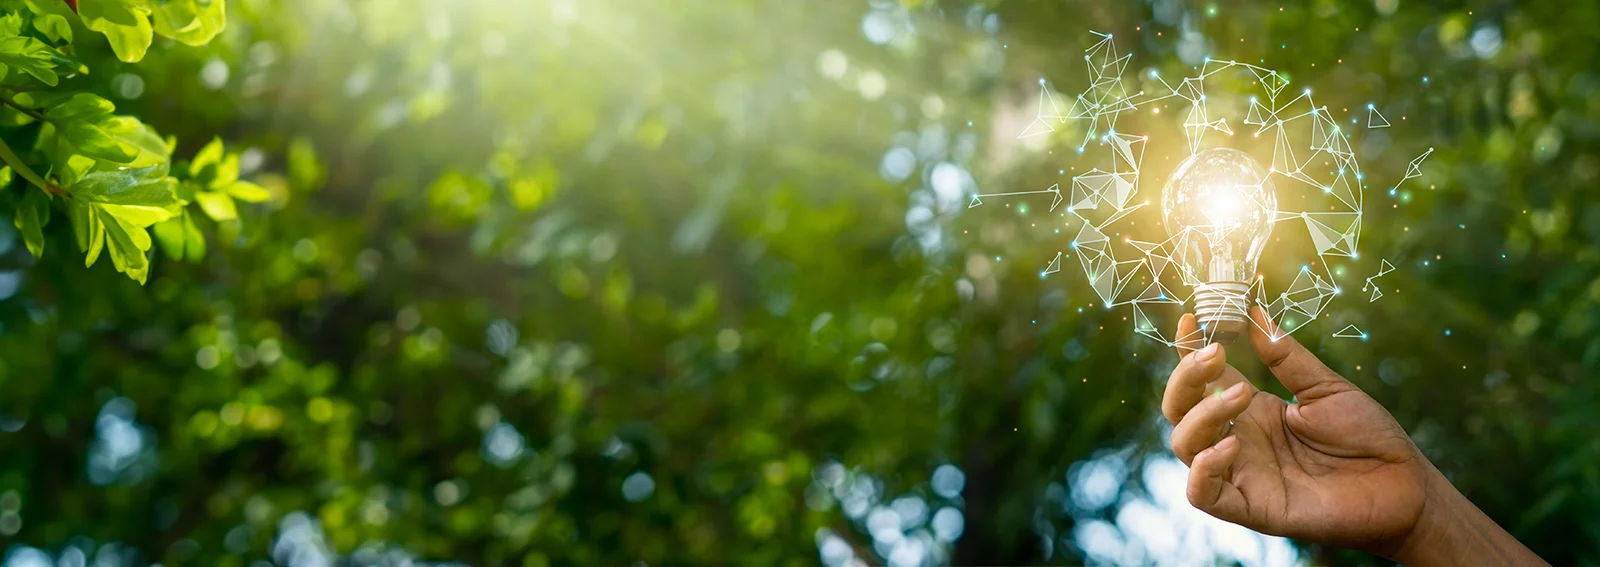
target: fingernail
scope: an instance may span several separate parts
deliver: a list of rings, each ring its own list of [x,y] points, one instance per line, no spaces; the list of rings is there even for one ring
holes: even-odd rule
[[[1237,444],[1237,437],[1233,435],[1228,436],[1214,445],[1214,446],[1219,452],[1229,450],[1233,445]]]
[[[1224,394],[1228,401],[1238,401],[1245,395],[1247,384],[1241,382],[1229,388]]]
[[[1196,361],[1202,362],[1207,361],[1216,355],[1220,347],[1217,343],[1212,343],[1197,351],[1194,356]]]

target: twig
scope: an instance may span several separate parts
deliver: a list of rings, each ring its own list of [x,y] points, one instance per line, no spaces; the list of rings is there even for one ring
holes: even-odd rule
[[[30,108],[17,103],[9,93],[7,94],[0,94],[0,102],[42,122],[46,120],[45,116],[36,109]]]
[[[66,195],[66,192],[59,187],[47,181],[37,174],[23,162],[19,156],[2,140],[0,140],[0,159],[27,180],[49,193],[55,195]]]

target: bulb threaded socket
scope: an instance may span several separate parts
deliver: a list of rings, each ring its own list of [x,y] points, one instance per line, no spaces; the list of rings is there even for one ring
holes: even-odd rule
[[[1195,314],[1208,343],[1230,344],[1247,330],[1248,320],[1247,309],[1249,304],[1245,295],[1248,290],[1248,285],[1242,282],[1210,282],[1194,287]]]

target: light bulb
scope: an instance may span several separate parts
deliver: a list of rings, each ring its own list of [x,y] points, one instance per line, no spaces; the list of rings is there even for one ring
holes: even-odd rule
[[[1228,148],[1212,148],[1195,153],[1178,165],[1165,185],[1162,200],[1162,218],[1167,231],[1176,238],[1181,247],[1172,251],[1185,284],[1193,287],[1196,317],[1209,342],[1229,344],[1248,328],[1246,293],[1272,229],[1276,201],[1268,170],[1245,152]]]

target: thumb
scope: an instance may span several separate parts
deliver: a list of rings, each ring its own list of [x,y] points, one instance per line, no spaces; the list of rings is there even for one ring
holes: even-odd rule
[[[1265,311],[1259,307],[1252,307],[1251,314],[1250,342],[1257,356],[1283,385],[1291,391],[1299,402],[1303,403],[1352,389],[1357,389],[1354,385],[1330,369],[1297,341],[1281,330]]]

